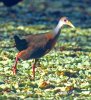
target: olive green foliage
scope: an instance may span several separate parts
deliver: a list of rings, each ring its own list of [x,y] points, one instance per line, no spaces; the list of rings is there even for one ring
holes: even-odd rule
[[[26,3],[25,1],[14,7],[13,9],[17,11],[16,13],[8,12],[6,8],[1,5],[0,12],[0,66],[0,100],[35,100],[39,97],[39,100],[75,100],[81,99],[84,100],[90,100],[91,98],[91,28],[89,28],[91,25],[89,18],[91,14],[90,10],[89,3],[82,3],[82,5],[78,2],[75,1],[75,5],[71,0],[66,1],[58,0],[54,2],[52,2],[52,0],[45,2],[43,0],[39,2],[37,0],[33,0],[36,1],[34,3],[30,1],[30,5],[28,0]],[[72,22],[76,27],[76,29],[73,29],[68,27],[64,27],[61,31],[60,36],[55,46],[52,51],[45,56],[42,57],[39,61],[37,65],[36,71],[35,80],[32,80],[32,68],[33,60],[28,60],[26,61],[20,60],[17,67],[17,75],[13,75],[12,71],[12,67],[14,63],[15,59],[15,55],[16,56],[18,52],[14,46],[14,41],[13,37],[15,33],[16,34],[20,36],[21,38],[29,34],[38,34],[47,32],[54,28],[56,25],[57,18],[61,17],[60,16],[68,16]],[[55,11],[57,11],[63,14],[58,17],[55,13],[59,14]],[[47,12],[50,12],[54,15],[52,15]],[[44,10],[45,12],[47,14],[44,14]],[[39,5],[39,9],[37,8]],[[78,6],[81,5],[82,7]],[[85,9],[85,11],[82,10]],[[71,4],[69,3],[72,2]],[[87,19],[84,18],[86,17]]]

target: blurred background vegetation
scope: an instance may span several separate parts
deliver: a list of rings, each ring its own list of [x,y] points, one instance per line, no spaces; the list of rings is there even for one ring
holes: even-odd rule
[[[91,27],[91,19],[90,21],[91,17],[91,1],[89,0],[65,0],[67,1],[61,0],[52,0],[54,1],[50,0],[24,0],[24,1],[13,7],[13,8],[15,11],[16,12],[11,12],[16,14],[16,18],[10,18],[12,17],[8,14],[7,13],[7,7],[3,6],[0,2],[1,7],[0,5],[0,23],[5,23],[5,21],[8,22],[14,20],[12,21],[17,21],[16,23],[20,23],[18,21],[21,21],[23,25],[24,24],[35,24],[33,23],[38,24],[46,24],[44,23],[51,24],[49,23],[53,22],[55,23],[57,19],[63,16],[66,16],[72,20],[76,26],[85,27],[85,28],[87,27]]]
[[[19,3],[11,8],[9,8],[5,6],[0,1],[0,99],[3,100],[7,99],[12,100],[12,99],[17,100],[21,100],[23,99],[30,100],[30,98],[42,98],[41,100],[47,99],[54,100],[60,100],[60,98],[64,100],[73,100],[74,98],[78,99],[83,98],[84,100],[89,97],[89,100],[91,99],[91,0],[23,0],[23,1]],[[75,30],[70,28],[63,28],[62,30],[62,34],[60,34],[59,40],[54,49],[46,56],[40,59],[40,63],[38,68],[36,68],[36,77],[35,81],[32,81],[31,78],[32,72],[31,68],[30,61],[20,61],[19,65],[18,66],[18,74],[15,76],[12,75],[12,73],[11,69],[15,59],[15,55],[17,54],[17,49],[13,48],[14,42],[13,38],[14,34],[16,34],[22,37],[28,34],[35,34],[44,33],[51,30],[56,26],[58,21],[62,16],[66,16],[69,18],[76,28]],[[67,33],[69,34],[64,34]]]

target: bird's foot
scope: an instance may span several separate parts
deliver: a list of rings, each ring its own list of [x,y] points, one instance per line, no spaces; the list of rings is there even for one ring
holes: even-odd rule
[[[35,80],[35,76],[33,74],[30,78],[30,80],[34,81]]]
[[[16,75],[16,71],[17,71],[15,66],[12,67],[13,75]]]
[[[34,81],[35,79],[33,76],[29,75],[29,77],[30,81]]]
[[[33,77],[31,77],[31,80],[34,81],[36,79]]]

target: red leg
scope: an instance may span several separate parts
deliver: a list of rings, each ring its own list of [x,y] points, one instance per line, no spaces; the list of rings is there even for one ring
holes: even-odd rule
[[[26,60],[29,56],[26,50],[22,50],[24,51],[21,51],[17,54],[16,59],[14,65],[12,69],[14,76],[16,73],[17,67],[17,63],[19,59],[20,58],[24,60]]]
[[[35,77],[35,67],[36,67],[34,63],[32,67],[33,73],[33,80]]]
[[[35,59],[35,61],[32,67],[33,73],[33,79],[35,79],[35,70],[36,64],[38,60],[39,59]]]
[[[14,76],[16,73],[17,67],[17,63],[19,59],[18,60],[18,56],[16,56],[16,59],[14,65],[12,69]]]

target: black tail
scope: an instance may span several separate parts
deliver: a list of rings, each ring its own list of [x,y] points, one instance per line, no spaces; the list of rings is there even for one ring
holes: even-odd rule
[[[28,45],[27,41],[25,39],[21,39],[16,35],[15,34],[14,38],[16,46],[16,48],[20,51],[25,50],[23,49],[27,49]]]
[[[14,35],[14,39],[16,44],[17,44],[22,40],[16,35]]]

